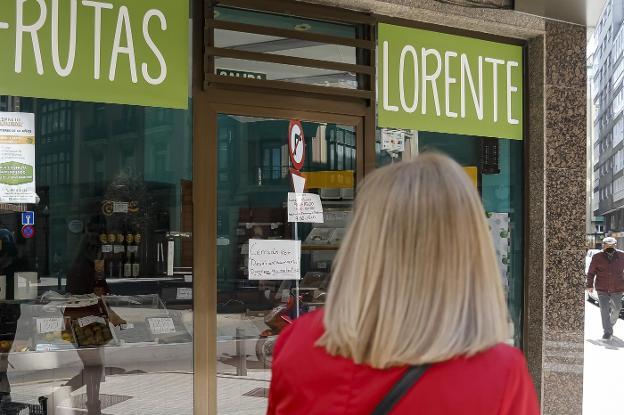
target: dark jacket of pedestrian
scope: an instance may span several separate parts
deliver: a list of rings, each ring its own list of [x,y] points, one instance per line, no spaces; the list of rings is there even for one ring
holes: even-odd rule
[[[617,250],[611,255],[603,251],[595,254],[592,258],[587,276],[586,288],[595,288],[597,292],[613,293],[624,292],[624,251]]]

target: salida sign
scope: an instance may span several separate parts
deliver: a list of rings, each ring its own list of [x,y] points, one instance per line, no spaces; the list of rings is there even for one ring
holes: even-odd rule
[[[379,24],[379,80],[379,125],[383,127],[515,139],[523,139],[523,121],[522,74],[523,62],[522,47],[411,28]]]
[[[188,101],[188,7],[182,6],[178,0],[1,0],[0,5],[0,48],[2,52],[0,63],[0,95],[10,95],[72,100],[131,104],[186,109]]]

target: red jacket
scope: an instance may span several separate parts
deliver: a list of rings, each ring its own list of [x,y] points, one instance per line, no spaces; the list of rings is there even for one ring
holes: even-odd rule
[[[374,369],[365,365],[356,365],[349,359],[331,356],[314,344],[324,331],[321,312],[314,312],[302,317],[280,335],[274,350],[273,361],[273,376],[270,390],[268,415],[369,415],[404,372],[405,368],[398,367],[385,370]],[[393,410],[392,415],[539,415],[539,407],[534,387],[529,375],[524,358],[520,350],[501,344],[470,358],[458,358],[431,366],[423,376]]]
[[[587,275],[586,288],[594,288],[594,280],[595,282],[595,289],[600,292],[613,293],[624,292],[624,252],[617,250],[610,260],[606,253],[602,251],[593,255]]]

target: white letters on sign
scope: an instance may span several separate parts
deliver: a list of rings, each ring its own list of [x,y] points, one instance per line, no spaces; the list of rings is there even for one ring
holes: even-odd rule
[[[324,222],[322,202],[319,195],[310,193],[294,193],[290,192],[288,195],[288,222],[315,223],[322,223]]]
[[[300,279],[301,241],[289,240],[265,240],[249,239],[249,259],[248,268],[250,280],[296,280]]]
[[[38,10],[35,19],[26,19],[24,7],[27,0],[15,0],[16,16],[15,60],[14,67],[15,73],[22,73],[24,56],[32,45],[37,73],[43,76],[46,72],[42,51],[50,47],[54,71],[61,77],[67,77],[73,73],[78,59],[77,45],[79,17],[85,17],[78,12],[87,8],[93,8],[93,15],[89,22],[93,27],[93,79],[97,80],[101,79],[102,38],[103,18],[115,18],[116,23],[112,45],[104,45],[112,48],[108,79],[113,82],[117,76],[119,55],[126,55],[129,62],[128,69],[133,83],[139,83],[139,67],[144,80],[151,85],[160,85],[166,80],[168,73],[167,63],[159,46],[155,43],[153,35],[150,31],[150,23],[154,20],[156,30],[167,31],[168,27],[167,17],[160,9],[150,9],[141,18],[142,27],[133,28],[131,24],[131,13],[127,6],[122,6],[116,11],[113,4],[107,2],[88,0],[69,0],[68,5],[66,1],[52,0],[51,4],[43,0],[35,0]],[[135,50],[135,42],[144,42],[159,63],[157,67],[149,68],[147,63],[137,61]],[[60,16],[66,15],[69,11],[69,33],[67,45],[62,44],[61,28],[62,20]],[[43,44],[44,37],[39,33],[49,21],[51,28],[51,45]],[[0,29],[10,29],[9,23],[0,22]],[[67,49],[67,56],[61,56],[60,49]]]

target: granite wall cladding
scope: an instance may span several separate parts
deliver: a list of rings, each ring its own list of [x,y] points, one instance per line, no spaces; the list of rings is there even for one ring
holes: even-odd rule
[[[526,163],[529,170],[527,188],[527,194],[532,196],[527,203],[527,229],[525,247],[527,261],[525,261],[527,279],[525,285],[524,349],[530,371],[538,391],[541,393],[543,357],[544,282],[545,264],[545,185],[544,181],[545,159],[545,101],[544,96],[545,70],[544,61],[545,43],[544,36],[539,36],[528,41],[528,122],[529,126],[528,149],[528,159]]]
[[[543,343],[542,401],[544,415],[573,415],[582,414],[583,379],[584,309],[584,261],[586,181],[586,31],[584,27],[553,21],[546,21],[544,65],[545,69],[545,159],[544,172],[545,194],[545,253]]]
[[[346,8],[364,12],[527,40],[528,66],[528,80],[527,210],[525,309],[524,324],[524,350],[541,400],[544,415],[578,415],[582,414],[583,365],[584,281],[586,141],[586,28],[561,22],[549,21],[538,17],[506,10],[471,9],[429,0],[306,0],[306,2]]]

